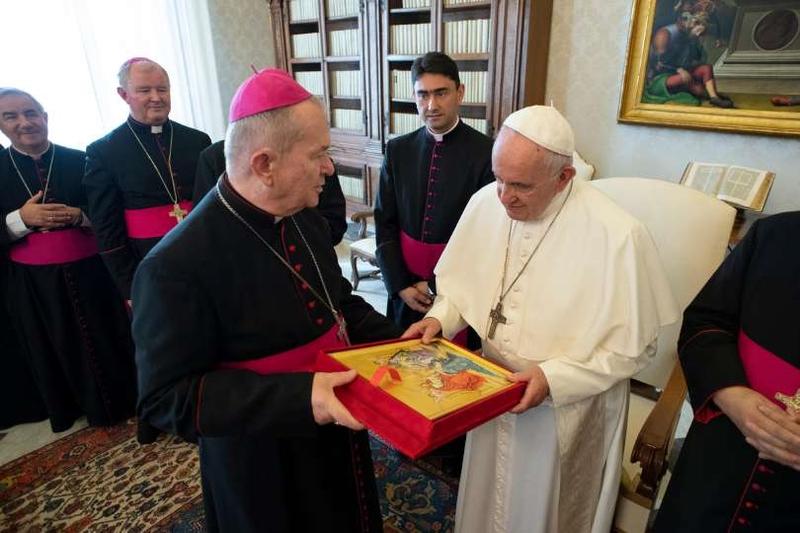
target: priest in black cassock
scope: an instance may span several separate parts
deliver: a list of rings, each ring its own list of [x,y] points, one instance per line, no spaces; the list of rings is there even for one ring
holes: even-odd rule
[[[704,532],[717,531],[800,532],[800,360],[800,246],[800,211],[775,215],[755,223],[743,241],[731,253],[685,312],[679,343],[679,354],[695,415],[655,524],[655,532]]]
[[[414,60],[411,71],[414,95],[420,117],[425,125],[417,130],[389,141],[386,148],[374,213],[377,247],[377,257],[388,294],[387,316],[404,329],[421,318],[430,307],[434,290],[433,270],[467,203],[474,192],[494,180],[491,168],[492,140],[460,120],[459,110],[464,94],[457,66],[451,58],[442,53],[431,52]],[[472,340],[475,347],[480,345],[476,336]]]
[[[346,201],[335,169],[333,174],[325,177],[325,184],[319,196],[319,203],[316,208],[325,219],[329,227],[333,246],[340,243],[347,229],[346,212]],[[207,193],[213,189],[225,168],[224,141],[219,141],[212,144],[201,152],[198,161],[194,188],[193,203],[198,204]]]
[[[158,427],[199,442],[205,510],[209,531],[256,532],[343,532],[382,531],[367,434],[335,396],[332,388],[352,381],[356,372],[313,373],[318,350],[397,336],[397,328],[351,292],[351,285],[342,277],[324,220],[315,209],[326,176],[334,171],[327,151],[330,139],[322,106],[285,72],[269,68],[245,80],[232,101],[226,143],[226,174],[198,205],[195,213],[157,244],[140,265],[133,282],[133,328],[140,381],[139,415]]]
[[[120,67],[118,94],[130,106],[130,116],[122,125],[87,147],[86,166],[83,182],[87,192],[89,209],[101,254],[123,298],[129,301],[132,278],[139,262],[164,234],[185,218],[191,210],[195,172],[199,153],[210,144],[210,138],[204,133],[170,120],[168,116],[171,108],[169,78],[164,68],[147,58],[131,58]]]
[[[20,336],[24,356],[28,363],[55,432],[66,430],[84,413],[90,425],[112,425],[133,415],[136,391],[133,351],[126,311],[99,256],[89,220],[84,213],[86,199],[81,185],[85,153],[50,143],[48,139],[47,116],[42,107],[31,95],[17,89],[0,89],[0,128],[13,145],[0,153],[0,213],[3,221],[0,242],[9,244],[10,264],[6,288],[12,321]]]

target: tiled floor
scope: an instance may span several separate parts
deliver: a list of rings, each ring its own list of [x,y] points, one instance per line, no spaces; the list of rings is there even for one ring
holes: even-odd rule
[[[81,419],[69,430],[56,434],[52,433],[49,422],[45,421],[36,423],[19,425],[3,431],[4,437],[0,439],[0,465],[8,463],[22,456],[83,428],[87,426],[85,419]],[[365,279],[360,282],[359,289],[356,293],[362,297],[378,311],[384,314],[386,306],[386,293],[382,281],[378,279]],[[350,278],[349,246],[343,241],[336,248],[342,270],[345,277]]]

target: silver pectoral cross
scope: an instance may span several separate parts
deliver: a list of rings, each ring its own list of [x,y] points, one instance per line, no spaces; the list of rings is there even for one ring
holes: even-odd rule
[[[341,313],[336,313],[336,321],[338,326],[337,337],[339,340],[349,346],[350,344],[349,337],[347,331],[347,325],[346,321]]]
[[[489,316],[491,320],[490,326],[488,332],[488,338],[493,339],[498,324],[506,324],[507,320],[505,316],[502,313],[503,306],[501,301],[498,301],[497,305],[490,311]]]

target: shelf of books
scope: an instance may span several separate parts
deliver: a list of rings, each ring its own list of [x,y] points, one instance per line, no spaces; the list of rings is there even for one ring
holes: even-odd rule
[[[460,116],[470,126],[491,136],[509,113],[523,105],[543,103],[552,5],[551,0],[283,0],[269,0],[278,64],[289,70],[298,81],[323,102],[331,125],[331,154],[337,164],[350,211],[372,207],[386,141],[395,136],[413,131],[422,126],[417,112],[410,72],[414,59],[432,50],[444,51],[456,61],[465,90]]]
[[[290,68],[296,80],[325,104],[331,126],[336,133],[363,135],[365,131],[365,114],[363,110],[363,76],[361,66],[361,5],[359,0],[293,0],[288,3],[287,32],[289,40]]]

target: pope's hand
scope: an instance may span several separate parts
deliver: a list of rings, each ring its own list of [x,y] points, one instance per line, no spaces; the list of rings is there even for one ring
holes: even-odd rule
[[[363,430],[364,426],[352,416],[345,406],[339,401],[334,392],[334,388],[351,382],[358,375],[354,369],[344,372],[323,373],[319,372],[314,374],[312,385],[311,402],[314,419],[317,424],[322,425],[333,423],[355,430]]]
[[[422,313],[428,312],[432,304],[432,299],[427,289],[427,284],[424,291],[418,285],[412,285],[399,291],[398,296],[413,310]]]
[[[537,364],[533,364],[530,368],[513,374],[507,378],[513,382],[528,382],[523,397],[515,407],[510,410],[512,413],[519,414],[542,403],[549,393],[549,386],[545,374]]]
[[[432,317],[428,317],[411,325],[403,334],[401,337],[402,339],[422,337],[422,342],[426,344],[431,343],[441,331],[441,324],[438,319]]]
[[[734,423],[744,436],[746,441],[758,451],[761,458],[775,461],[800,471],[800,417],[797,413],[791,414],[781,409],[755,390],[741,386],[725,387],[714,393],[713,399],[716,404]]]

